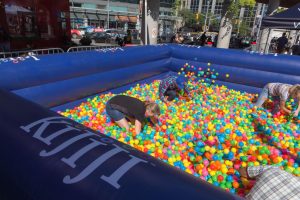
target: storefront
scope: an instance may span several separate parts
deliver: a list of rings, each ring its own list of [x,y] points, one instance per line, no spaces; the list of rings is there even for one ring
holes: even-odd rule
[[[76,29],[77,28],[83,26],[90,26],[94,27],[107,28],[107,22],[108,14],[106,13],[88,11],[84,9],[80,10],[71,10],[70,14],[71,22],[71,27]],[[130,29],[136,29],[137,21],[137,16],[119,15],[121,14],[115,13],[111,13],[109,16],[109,28],[112,29],[122,29],[126,31],[126,30]]]
[[[50,1],[44,0],[4,0],[0,8],[1,23],[0,32],[5,36],[1,36],[0,40],[2,48],[2,51],[8,51],[28,49],[38,48],[59,47],[66,45],[70,38],[70,27],[69,4],[69,0],[54,0]]]
[[[126,31],[129,29],[131,30],[132,29],[136,29],[137,19],[137,17],[135,16],[129,16],[121,15],[117,15],[116,18],[116,27],[119,28],[120,28]]]
[[[105,22],[107,18],[107,15],[102,14],[93,12],[75,11],[71,11],[70,14],[71,26],[74,30],[75,27],[75,29],[82,26],[90,26],[104,28],[105,26]]]

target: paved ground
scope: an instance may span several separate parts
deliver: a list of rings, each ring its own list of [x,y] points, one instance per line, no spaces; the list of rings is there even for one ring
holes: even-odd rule
[[[117,46],[119,45],[113,42],[111,43],[92,43],[92,45],[97,46]],[[134,40],[133,39],[132,44],[138,45],[140,44],[140,40]],[[79,41],[81,40],[79,39],[72,39],[72,41],[78,45],[80,45]]]
[[[92,45],[97,46],[119,46],[117,44],[111,43],[92,43]],[[72,41],[78,45],[80,45],[79,41],[81,40],[79,39],[72,39]]]

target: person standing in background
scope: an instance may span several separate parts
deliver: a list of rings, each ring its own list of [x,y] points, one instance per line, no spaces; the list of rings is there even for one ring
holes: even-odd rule
[[[201,35],[200,40],[200,46],[204,46],[206,42],[207,36],[206,37],[206,32],[205,32]]]
[[[286,33],[284,33],[283,32],[282,37],[278,38],[277,43],[278,43],[277,48],[277,53],[283,53],[285,49],[288,42],[288,40],[286,36]]]

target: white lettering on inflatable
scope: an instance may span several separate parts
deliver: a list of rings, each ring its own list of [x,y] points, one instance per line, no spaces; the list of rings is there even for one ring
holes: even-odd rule
[[[40,59],[36,57],[34,53],[29,53],[28,56],[20,56],[15,58],[11,57],[2,59],[4,58],[2,58],[0,59],[0,63],[1,65],[3,61],[4,63],[7,62],[11,61],[15,64],[19,63],[21,61],[25,61],[27,59],[31,58],[36,61],[39,61]]]
[[[119,186],[118,182],[126,172],[127,172],[133,167],[139,163],[141,162],[146,163],[148,162],[146,161],[131,155],[128,155],[132,158],[130,160],[125,163],[111,174],[109,177],[107,176],[102,175],[101,178],[103,180],[104,180],[113,186],[117,189],[121,188],[120,187],[120,184]]]
[[[58,131],[54,133],[52,133],[52,134],[45,138],[43,138],[43,142],[50,145],[51,144],[51,140],[52,140],[57,137],[67,132],[74,131],[80,131],[80,130],[73,127],[67,125],[67,127]]]
[[[37,61],[41,60],[39,59],[36,57],[35,58],[35,54],[31,52],[29,52],[28,55],[36,61]]]
[[[51,143],[51,140],[69,131],[74,131],[72,130],[80,131],[80,130],[73,127],[69,126],[66,128],[56,132],[52,134],[47,137],[42,137],[42,135],[48,126],[52,124],[63,124],[70,125],[70,123],[64,120],[60,120],[61,119],[66,119],[62,117],[49,117],[32,123],[26,126],[21,126],[20,128],[29,133],[31,129],[38,125],[40,125],[38,129],[33,135],[33,137],[48,145],[52,144]],[[58,120],[60,121],[50,121],[52,120]]]
[[[3,62],[5,62],[3,63],[8,62],[8,60],[4,58],[5,59],[1,58],[3,59],[0,59],[0,65],[2,61]]]
[[[63,179],[63,183],[67,184],[71,184],[76,183],[84,179],[92,173],[105,162],[114,156],[120,153],[125,153],[129,154],[130,159],[119,167],[109,176],[102,175],[100,179],[108,183],[117,189],[121,187],[118,182],[123,176],[127,172],[131,169],[136,165],[140,163],[148,163],[148,162],[140,158],[130,155],[130,152],[125,149],[132,150],[131,147],[123,148],[115,144],[113,144],[114,140],[110,138],[103,137],[87,130],[73,127],[71,122],[67,121],[65,117],[48,117],[20,127],[23,130],[28,133],[33,132],[33,137],[46,144],[51,146],[51,141],[61,135],[71,131],[75,131],[81,133],[65,141],[49,151],[42,150],[39,155],[45,157],[52,156],[62,151],[76,142],[88,138],[91,142],[78,150],[68,158],[65,157],[61,158],[62,162],[63,162],[72,168],[76,168],[77,165],[75,164],[79,159],[88,154],[92,150],[101,145],[105,146],[109,145],[115,147],[107,151],[98,157],[93,161],[86,167],[76,176],[72,178],[67,174]],[[46,134],[47,128],[52,125],[57,125],[62,124],[66,126],[55,132],[50,134]],[[93,137],[91,136],[99,138],[98,140],[90,137]]]
[[[80,174],[73,178],[72,178],[68,175],[64,177],[63,182],[67,184],[70,184],[75,183],[80,181],[89,175],[96,169],[100,166],[106,161],[113,156],[121,152],[124,152],[129,153],[126,150],[114,144],[112,145],[116,147],[115,148],[103,154],[95,160],[83,170]]]
[[[81,134],[74,137],[70,139],[58,146],[52,150],[48,152],[45,151],[47,150],[42,150],[39,155],[43,157],[46,157],[51,156],[58,153],[59,152],[63,150],[74,143],[87,137],[93,136],[94,134],[93,132],[87,131],[86,132],[86,133]]]
[[[18,60],[23,61],[26,59],[23,57],[17,57]]]
[[[300,27],[300,22],[298,23],[294,22],[294,27],[297,28],[298,28],[299,25]]]
[[[21,126],[21,128],[27,132],[30,132],[30,129],[34,127],[39,124],[47,122],[50,120],[59,119],[66,119],[63,117],[47,117],[49,118],[45,118],[34,122],[26,126]]]
[[[114,142],[114,140],[110,138],[101,138],[100,140],[105,143],[109,143],[110,144]]]
[[[65,163],[69,165],[70,167],[75,168],[76,166],[75,162],[81,157],[88,152],[96,147],[100,145],[104,145],[104,146],[107,144],[98,141],[92,138],[90,138],[90,142],[91,141],[93,142],[89,144],[84,147],[78,151],[68,158],[62,158],[61,160]]]
[[[107,52],[115,52],[119,50],[122,51],[124,51],[124,49],[119,47],[115,48],[111,48],[101,49],[97,49],[94,51],[106,53]]]

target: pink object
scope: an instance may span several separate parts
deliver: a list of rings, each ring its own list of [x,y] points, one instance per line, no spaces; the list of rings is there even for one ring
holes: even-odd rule
[[[240,167],[240,165],[239,164],[235,164],[234,167],[234,169],[238,170]]]
[[[208,160],[204,160],[203,163],[206,167],[207,166],[209,165],[209,161]]]

